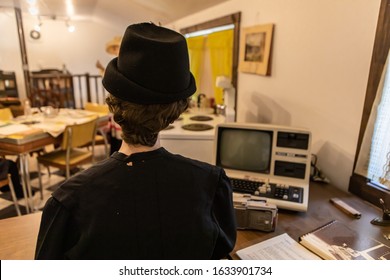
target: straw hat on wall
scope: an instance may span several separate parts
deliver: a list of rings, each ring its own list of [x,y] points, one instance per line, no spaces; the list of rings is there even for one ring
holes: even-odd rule
[[[120,36],[115,36],[113,39],[108,42],[107,41],[106,48],[106,52],[113,55],[117,56],[119,51],[120,43],[121,45],[122,37]]]

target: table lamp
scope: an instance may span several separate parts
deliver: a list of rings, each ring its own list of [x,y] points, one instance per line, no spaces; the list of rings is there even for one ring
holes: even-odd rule
[[[223,99],[224,105],[225,111],[224,109],[225,121],[228,122],[234,122],[235,120],[235,89],[231,83],[230,79],[228,77],[224,76],[218,76],[216,79],[216,86],[222,88],[223,90]]]

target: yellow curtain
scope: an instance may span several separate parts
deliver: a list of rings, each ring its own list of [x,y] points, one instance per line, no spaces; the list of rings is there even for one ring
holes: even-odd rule
[[[229,77],[231,79],[232,75],[231,71],[232,67],[233,35],[233,29],[217,32],[208,35],[206,46],[210,52],[210,56],[212,75],[212,83],[215,95],[215,100],[216,104],[223,104],[223,90],[215,86],[216,77],[222,75]]]
[[[195,78],[196,82],[197,89],[201,88],[200,87],[201,81],[201,73],[203,65],[204,47],[204,42],[205,38],[203,36],[199,36],[197,37],[193,37],[187,38],[187,43],[189,51],[190,67],[190,69]],[[193,95],[194,99],[198,93],[198,89],[197,92]]]

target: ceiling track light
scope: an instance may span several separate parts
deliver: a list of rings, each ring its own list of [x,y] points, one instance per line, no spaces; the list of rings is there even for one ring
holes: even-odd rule
[[[69,32],[71,32],[71,33],[75,31],[76,27],[75,29],[75,26],[69,23],[69,21],[68,19],[65,23]]]
[[[38,24],[34,25],[34,28],[33,29],[38,32],[42,31],[41,30],[42,22],[39,16],[38,17]]]
[[[76,28],[74,24],[71,24],[70,19],[69,17],[64,17],[53,15],[38,15],[38,24],[35,24],[31,32],[30,33],[30,37],[36,40],[40,38],[41,26],[43,25],[42,23],[42,19],[47,19],[55,21],[55,20],[59,20],[64,22],[68,31],[68,32],[72,33],[75,32]]]

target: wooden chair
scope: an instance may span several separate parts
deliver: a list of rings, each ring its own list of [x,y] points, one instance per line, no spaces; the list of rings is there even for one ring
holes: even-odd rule
[[[10,108],[6,107],[7,108],[0,108],[0,121],[5,123],[11,121],[13,119],[13,115],[12,112]],[[5,152],[7,151],[2,151],[1,153],[0,151],[0,156],[4,157],[5,156],[9,154]]]
[[[14,187],[12,183],[12,181],[10,177],[10,174],[8,174],[8,178],[4,179],[0,181],[0,187],[2,187],[8,185],[9,185],[11,195],[18,215],[21,215],[20,209],[19,208],[18,201],[15,194]],[[0,111],[0,121],[8,122],[9,121],[13,119],[13,114],[10,108],[6,107],[8,108],[1,108]],[[1,152],[0,151],[0,156],[4,157],[8,155],[7,153]]]
[[[101,127],[97,126],[97,133],[95,137],[95,145],[104,145],[105,153],[108,158],[109,156],[109,143],[107,138],[107,134],[109,131],[109,127],[107,130],[107,126],[103,127]],[[89,102],[86,102],[85,105],[84,109],[88,111],[90,111],[98,113],[102,113],[108,115],[109,113],[109,109],[107,105],[105,104],[101,104]]]
[[[10,108],[6,107],[8,108],[1,108],[0,111],[0,121],[8,122],[14,118],[14,116]],[[30,156],[31,155],[35,153],[38,155],[40,155],[45,152],[44,148],[43,148],[33,152],[30,152]],[[4,152],[0,152],[0,156],[7,156],[8,154],[3,151]],[[41,197],[43,200],[43,194],[41,190]],[[50,171],[48,167],[48,171],[50,175]],[[13,155],[12,153],[11,155]],[[18,158],[19,160],[19,157]]]
[[[19,207],[18,200],[17,200],[13,184],[11,179],[11,175],[10,174],[6,174],[8,175],[8,178],[7,178],[0,180],[0,187],[2,187],[8,185],[10,189],[11,196],[16,210],[18,216],[21,216],[21,212]]]
[[[91,102],[86,102],[84,108],[86,110],[96,112],[102,113],[109,114],[109,110],[108,105],[104,104],[93,103]]]
[[[13,115],[11,109],[7,107],[8,108],[1,108],[0,111],[0,121],[4,121],[5,122],[9,121],[13,119]]]
[[[37,157],[38,166],[39,184],[40,189],[42,193],[42,181],[40,169],[40,165],[48,166],[52,166],[66,171],[66,178],[70,178],[70,170],[73,168],[86,163],[93,162],[93,158],[96,129],[96,119],[94,119],[85,123],[81,124],[70,125],[65,128],[61,145],[59,148],[51,152],[46,153]],[[84,147],[91,142],[91,151],[80,147]]]

